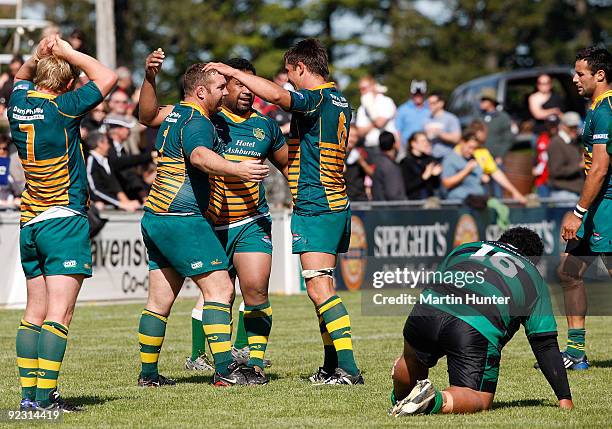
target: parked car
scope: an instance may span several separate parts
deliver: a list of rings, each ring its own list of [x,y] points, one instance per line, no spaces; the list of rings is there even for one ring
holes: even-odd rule
[[[554,91],[561,96],[564,104],[564,111],[577,111],[583,118],[587,107],[586,100],[579,95],[572,81],[574,70],[568,66],[550,66],[515,70],[488,75],[467,82],[457,87],[450,96],[447,109],[458,116],[463,127],[480,116],[479,104],[481,91],[485,88],[494,88],[497,93],[497,100],[506,112],[517,122],[530,118],[527,98],[535,89],[537,77],[542,74],[548,74],[552,78]]]

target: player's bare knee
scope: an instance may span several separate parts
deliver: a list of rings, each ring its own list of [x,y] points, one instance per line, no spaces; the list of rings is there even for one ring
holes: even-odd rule
[[[574,289],[582,286],[583,282],[581,277],[576,271],[569,269],[563,264],[558,267],[557,272],[561,286],[565,289]]]

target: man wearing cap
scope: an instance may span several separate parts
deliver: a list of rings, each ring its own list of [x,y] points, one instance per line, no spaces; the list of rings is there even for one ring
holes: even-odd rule
[[[481,93],[480,98],[480,108],[482,112],[482,118],[486,125],[488,130],[487,139],[485,145],[495,159],[498,165],[502,164],[504,156],[512,146],[513,140],[513,136],[511,130],[511,118],[506,112],[498,108],[497,94],[494,88],[484,88]]]
[[[152,162],[152,154],[147,154],[129,155],[125,147],[130,135],[133,125],[128,117],[111,113],[107,115],[103,122],[112,145],[111,149],[108,154],[108,159],[112,169],[117,172],[121,186],[128,198],[134,200],[143,200],[146,196],[146,191],[147,187],[142,178],[133,168],[135,166],[145,164]]]
[[[423,131],[425,122],[429,119],[431,112],[428,104],[426,100],[427,86],[427,81],[412,80],[410,87],[411,98],[404,103],[398,108],[395,123],[400,136],[400,141],[401,147],[405,148],[407,144],[409,137],[415,132]]]
[[[551,191],[551,197],[559,200],[564,199],[570,199],[577,200],[584,184],[584,163],[582,157],[582,152],[577,141],[578,132],[581,121],[579,114],[575,112],[566,112],[563,116],[561,120],[558,133],[552,137],[548,149],[549,184]]]

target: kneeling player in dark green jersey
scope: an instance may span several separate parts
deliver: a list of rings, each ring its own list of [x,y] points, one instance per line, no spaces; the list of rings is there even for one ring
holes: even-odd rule
[[[155,92],[155,77],[161,67],[164,57],[163,51],[157,50],[147,57],[144,80],[140,100],[140,121],[147,125],[160,127],[155,145],[159,153],[156,178],[146,203],[142,226],[143,239],[149,255],[149,298],[140,320],[139,335],[142,368],[138,385],[154,387],[175,382],[159,375],[157,365],[165,334],[167,318],[186,277],[190,277],[200,289],[205,299],[202,315],[202,324],[213,354],[215,369],[213,384],[220,386],[246,384],[246,378],[232,362],[230,335],[231,303],[234,290],[227,271],[227,257],[214,232],[212,225],[204,216],[208,207],[210,190],[208,174],[234,176],[246,181],[261,182],[269,169],[258,161],[229,162],[213,152],[218,141],[215,128],[208,118],[218,111],[223,96],[227,95],[225,78],[218,73],[204,72],[204,64],[195,64],[188,68],[184,77],[185,100],[175,105],[159,107]]]
[[[22,394],[21,409],[29,409],[37,407],[49,410],[77,411],[77,408],[61,400],[57,391],[58,377],[66,349],[69,327],[82,281],[92,275],[92,263],[87,216],[89,198],[85,165],[82,154],[79,125],[84,115],[102,101],[115,84],[117,78],[114,72],[87,55],[76,51],[65,41],[55,36],[46,38],[39,45],[36,54],[22,65],[15,77],[14,88],[7,111],[13,141],[16,145],[26,178],[25,190],[22,195],[20,244],[21,262],[26,277],[27,297],[26,310],[17,333],[16,348]],[[71,91],[79,77],[80,68],[91,80],[79,89]]]
[[[609,131],[612,126],[612,54],[603,48],[590,47],[579,51],[576,56],[574,82],[580,95],[589,99],[591,104],[586,115],[581,142],[583,146],[586,178],[579,200],[572,215],[566,217],[562,226],[562,236],[568,243],[558,271],[560,280],[564,288],[565,309],[568,325],[567,348],[562,354],[566,368],[574,370],[584,370],[590,367],[585,351],[586,329],[587,297],[583,277],[589,266],[600,257],[612,276],[612,171],[606,145],[610,137]]]
[[[442,273],[473,274],[474,281],[461,287],[446,283],[426,287],[404,326],[404,351],[394,364],[392,375],[393,386],[391,416],[444,413],[471,413],[489,409],[492,405],[497,383],[502,349],[522,325],[544,375],[556,394],[561,408],[573,408],[567,374],[557,345],[557,331],[548,290],[535,265],[543,253],[543,243],[536,233],[528,229],[519,227],[506,231],[497,242],[478,242],[461,245],[450,253],[437,269]],[[440,392],[427,378],[429,369],[443,356],[447,356],[447,361],[450,387]]]
[[[326,48],[317,39],[307,39],[299,42],[284,54],[289,79],[299,91],[291,92],[267,80],[219,63],[209,63],[206,69],[215,69],[228,77],[237,79],[258,96],[293,113],[288,145],[289,149],[288,179],[294,202],[291,224],[293,253],[300,255],[308,295],[315,306],[325,351],[324,364],[310,379],[314,384],[341,384],[348,385],[363,384],[364,380],[354,359],[351,327],[348,312],[340,297],[336,295],[333,279],[338,254],[347,252],[350,239],[351,216],[343,173],[346,145],[351,117],[351,109],[347,100],[333,82],[328,82],[329,72]]]

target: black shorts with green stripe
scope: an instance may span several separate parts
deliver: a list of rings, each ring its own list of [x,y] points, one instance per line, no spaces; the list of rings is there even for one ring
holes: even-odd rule
[[[441,357],[447,356],[449,382],[450,386],[467,387],[477,391],[495,393],[499,373],[500,351],[479,332],[468,324],[452,315],[427,305],[417,304],[406,321],[403,333],[405,340],[414,350],[418,360],[429,368],[433,368]]]

